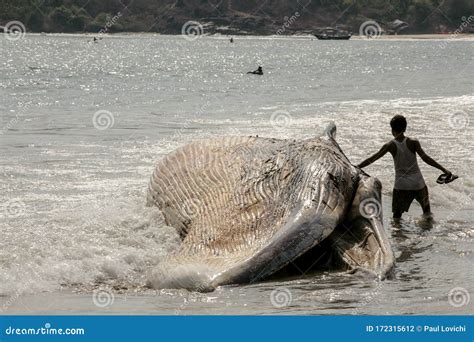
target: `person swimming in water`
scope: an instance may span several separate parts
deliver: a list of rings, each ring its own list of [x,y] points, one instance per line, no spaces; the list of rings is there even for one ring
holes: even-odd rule
[[[250,71],[246,73],[249,74],[263,75],[263,70],[261,66],[259,66],[257,70],[253,71]]]
[[[438,163],[424,152],[419,141],[415,139],[409,138],[404,135],[407,125],[406,119],[401,115],[395,115],[390,122],[394,139],[387,143],[376,153],[358,165],[359,169],[371,164],[389,152],[393,155],[395,170],[395,182],[393,191],[392,206],[393,218],[397,220],[401,218],[403,212],[407,212],[414,199],[421,205],[424,218],[432,218],[428,190],[418,165],[416,154],[427,164],[440,170],[444,173],[445,179],[444,184],[458,178]]]

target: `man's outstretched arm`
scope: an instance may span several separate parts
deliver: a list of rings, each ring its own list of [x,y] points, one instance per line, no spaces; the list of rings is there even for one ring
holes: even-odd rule
[[[451,174],[451,172],[450,171],[446,169],[425,153],[423,149],[422,150],[421,145],[418,140],[414,140],[416,151],[422,160],[429,165],[436,168],[440,170],[444,173]]]
[[[382,157],[389,151],[390,143],[390,142],[382,146],[382,148],[376,153],[362,162],[358,165],[356,165],[360,168],[362,168],[371,164]]]

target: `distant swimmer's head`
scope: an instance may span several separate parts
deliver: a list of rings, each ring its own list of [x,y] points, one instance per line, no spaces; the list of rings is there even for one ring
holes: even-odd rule
[[[263,75],[263,70],[261,66],[259,66],[257,70],[247,72],[247,74],[252,74]]]
[[[406,131],[407,123],[406,119],[404,116],[400,115],[396,115],[390,120],[390,125],[392,129],[392,135],[396,137]]]

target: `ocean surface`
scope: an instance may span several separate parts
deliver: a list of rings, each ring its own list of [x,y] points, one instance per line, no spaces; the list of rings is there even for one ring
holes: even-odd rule
[[[473,314],[474,208],[473,204],[474,40],[381,40],[319,41],[306,37],[237,37],[232,45],[226,37],[202,37],[193,41],[180,36],[138,35],[112,36],[92,44],[91,36],[77,35],[28,35],[14,42],[0,35],[0,313],[13,314],[424,314]],[[154,290],[146,287],[147,280],[160,260],[179,246],[179,239],[173,228],[166,226],[158,209],[145,207],[146,188],[155,163],[172,150],[193,140],[226,135],[256,135],[268,137],[303,139],[318,135],[329,121],[337,123],[337,141],[351,161],[356,165],[392,138],[388,120],[397,113],[408,117],[407,135],[418,138],[427,153],[461,177],[447,186],[435,183],[439,171],[419,162],[429,188],[435,220],[431,228],[420,223],[421,208],[415,203],[398,227],[391,220],[391,193],[394,175],[392,161],[388,155],[365,170],[383,182],[384,224],[397,259],[393,279],[382,281],[336,272],[306,274],[296,278],[238,286],[225,286],[205,295],[181,290]],[[263,65],[264,76],[245,74]]]

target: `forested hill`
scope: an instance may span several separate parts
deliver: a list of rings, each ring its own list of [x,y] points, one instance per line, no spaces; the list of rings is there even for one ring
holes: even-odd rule
[[[376,20],[383,28],[396,19],[404,21],[410,26],[402,33],[435,33],[455,31],[469,17],[474,14],[474,0],[244,0],[238,1],[224,0],[0,0],[0,25],[4,26],[10,21],[17,20],[22,22],[28,32],[98,32],[106,28],[106,32],[158,32],[168,34],[180,33],[184,23],[191,20],[196,21],[203,25],[204,33],[243,34],[291,34],[311,31],[318,27],[341,25],[354,32],[358,32],[362,23],[368,20]]]

